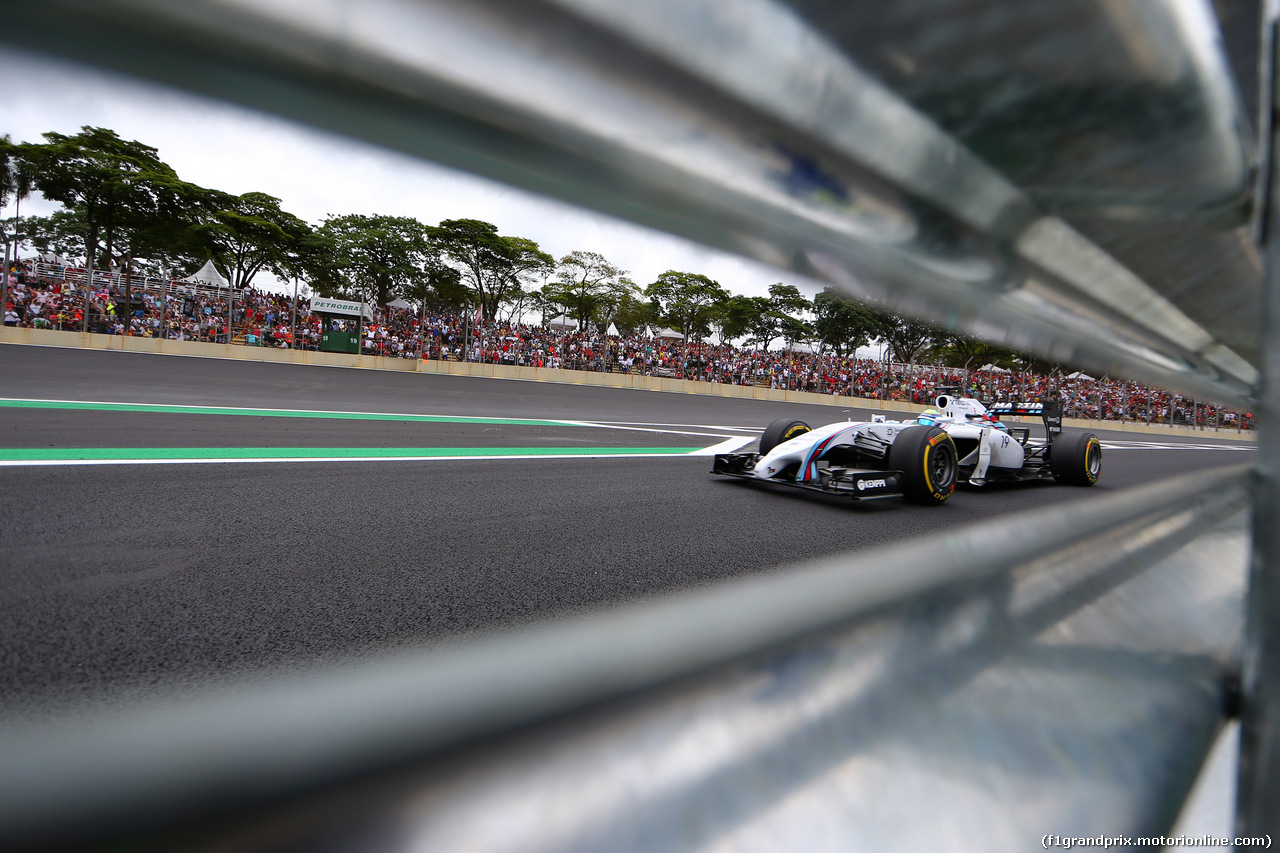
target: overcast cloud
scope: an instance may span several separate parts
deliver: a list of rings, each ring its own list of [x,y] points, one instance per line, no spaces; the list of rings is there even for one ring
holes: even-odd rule
[[[23,52],[1,50],[0,78],[6,85],[1,131],[16,141],[39,141],[45,131],[73,134],[83,125],[101,126],[154,147],[184,180],[236,194],[260,190],[281,199],[283,208],[314,224],[328,216],[350,213],[413,216],[430,225],[449,218],[474,218],[494,223],[502,234],[532,238],[557,258],[577,249],[598,252],[625,270],[643,287],[667,269],[703,273],[735,293],[763,295],[771,283],[782,279],[813,295],[819,286],[796,276],[679,239],[393,152],[240,107]],[[23,213],[46,214],[58,207],[41,199],[23,203]],[[3,215],[13,216],[12,202]]]

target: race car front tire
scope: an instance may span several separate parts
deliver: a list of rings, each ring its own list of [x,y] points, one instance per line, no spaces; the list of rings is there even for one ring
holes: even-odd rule
[[[928,505],[944,503],[954,492],[958,471],[958,453],[950,436],[940,427],[919,425],[906,428],[897,435],[888,453],[888,467],[902,472],[903,499],[913,503]]]
[[[1049,450],[1049,465],[1054,478],[1058,483],[1082,486],[1093,486],[1099,478],[1102,458],[1102,450],[1100,440],[1092,433],[1071,431],[1060,434],[1053,442]]]
[[[761,456],[766,455],[778,445],[790,439],[811,431],[811,427],[804,422],[789,418],[782,418],[774,421],[765,428],[761,438],[759,451]]]

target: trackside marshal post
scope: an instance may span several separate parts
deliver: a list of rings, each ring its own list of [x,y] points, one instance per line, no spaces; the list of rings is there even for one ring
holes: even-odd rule
[[[373,319],[372,309],[365,303],[316,297],[312,301],[312,312],[321,316],[322,324],[320,350],[327,352],[359,353],[363,321]]]

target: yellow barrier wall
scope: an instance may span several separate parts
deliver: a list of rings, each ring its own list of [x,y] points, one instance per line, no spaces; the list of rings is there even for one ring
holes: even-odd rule
[[[195,342],[8,327],[0,327],[0,343],[149,353],[156,354],[343,367],[598,386],[833,406],[842,408],[918,412],[926,407],[915,404],[747,386],[740,386],[628,374],[619,374],[461,362],[425,361],[374,356]],[[1161,426],[1130,422],[1101,421],[1067,418],[1063,424],[1077,428],[1113,430],[1145,434],[1255,439],[1255,434],[1224,430]]]

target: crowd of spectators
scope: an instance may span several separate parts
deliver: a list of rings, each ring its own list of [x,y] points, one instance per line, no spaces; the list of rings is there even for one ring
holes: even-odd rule
[[[474,326],[469,317],[446,313],[425,314],[421,322],[413,310],[375,307],[373,319],[363,325],[362,353],[412,359],[425,358],[566,369],[623,372],[727,384],[760,386],[855,397],[928,403],[937,386],[960,386],[984,400],[1061,400],[1068,417],[1253,429],[1253,414],[1190,400],[1184,396],[1125,381],[1087,377],[900,364],[824,353],[773,351],[647,335],[610,335],[533,324],[490,322]],[[92,288],[86,288],[83,271],[25,261],[13,265],[4,312],[6,325],[176,339],[319,350],[324,318],[310,311],[308,299],[299,300],[295,313],[293,296],[249,289],[232,300],[230,335],[228,331],[226,290],[182,281],[125,280],[117,274],[96,276]]]

